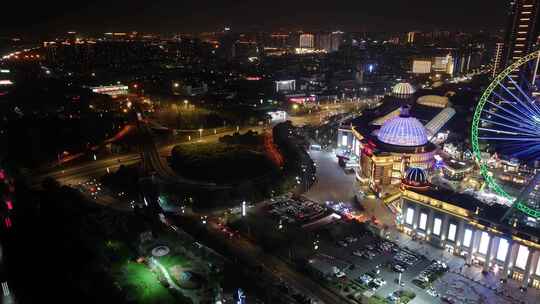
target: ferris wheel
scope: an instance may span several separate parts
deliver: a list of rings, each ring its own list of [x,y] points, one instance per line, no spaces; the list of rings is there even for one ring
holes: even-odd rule
[[[474,155],[487,186],[494,192],[512,202],[513,207],[534,218],[540,218],[540,202],[532,203],[522,199],[522,191],[526,188],[531,189],[530,184],[539,181],[540,173],[533,177],[533,172],[525,182],[530,186],[520,186],[502,179],[505,171],[490,161],[495,154],[519,165],[531,165],[536,161],[540,161],[540,96],[535,96],[534,92],[539,92],[540,84],[538,72],[540,59],[540,49],[523,57],[516,61],[495,77],[482,95],[476,108],[473,118],[471,133],[472,144]],[[516,174],[513,178],[520,178],[520,174]]]

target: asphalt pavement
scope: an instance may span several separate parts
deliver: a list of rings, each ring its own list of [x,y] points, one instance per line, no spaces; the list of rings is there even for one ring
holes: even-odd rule
[[[321,203],[328,201],[341,202],[339,201],[350,202],[353,198],[356,191],[356,182],[354,174],[348,174],[339,166],[337,158],[333,152],[310,150],[309,153],[318,168],[316,173],[317,179],[315,183],[304,195],[311,200]]]

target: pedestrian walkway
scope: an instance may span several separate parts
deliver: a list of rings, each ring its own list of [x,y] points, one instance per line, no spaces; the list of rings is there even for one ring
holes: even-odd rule
[[[531,287],[523,291],[520,288],[520,282],[509,279],[504,283],[501,282],[502,274],[500,270],[496,269],[492,269],[487,273],[482,272],[483,268],[477,265],[465,266],[465,260],[446,251],[435,247],[424,241],[417,241],[406,235],[396,230],[390,231],[390,238],[402,247],[406,247],[413,251],[423,255],[430,260],[436,259],[446,263],[449,268],[449,273],[445,274],[435,285],[445,292],[448,288],[465,293],[469,293],[470,298],[463,295],[456,294],[456,298],[463,298],[463,303],[467,303],[474,299],[488,303],[513,303],[536,304],[540,303],[540,290]],[[459,283],[452,284],[452,282],[459,278],[463,284]]]

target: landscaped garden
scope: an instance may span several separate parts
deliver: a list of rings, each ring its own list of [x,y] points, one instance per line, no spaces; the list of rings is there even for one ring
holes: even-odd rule
[[[172,154],[171,163],[174,170],[183,177],[191,179],[218,183],[229,184],[257,178],[274,172],[278,169],[268,158],[264,152],[261,137],[254,133],[244,140],[239,140],[235,141],[234,137],[228,138],[218,143],[208,143],[186,144],[177,146],[173,149]],[[247,135],[237,135],[243,137]]]

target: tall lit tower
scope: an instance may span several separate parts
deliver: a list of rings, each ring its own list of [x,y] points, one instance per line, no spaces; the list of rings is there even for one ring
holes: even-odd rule
[[[301,34],[299,38],[299,47],[302,48],[310,49],[314,48],[314,35],[309,33],[303,33],[305,34]]]
[[[495,78],[497,74],[501,71],[501,68],[503,68],[502,63],[504,47],[504,43],[500,42],[499,42],[497,43],[496,43],[492,60],[492,78]]]
[[[508,15],[508,23],[506,31],[505,49],[504,66],[508,66],[518,59],[529,53],[538,36],[537,22],[540,4],[540,0],[511,0]],[[509,76],[518,81],[517,72]]]
[[[415,37],[417,33],[413,31],[407,33],[407,43],[411,44],[415,43]]]

